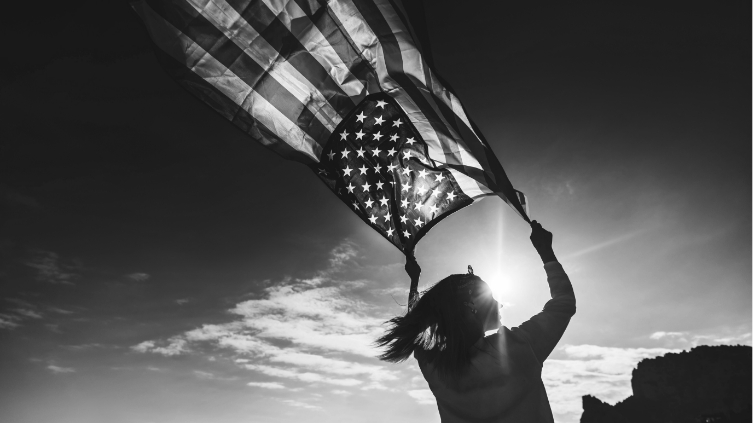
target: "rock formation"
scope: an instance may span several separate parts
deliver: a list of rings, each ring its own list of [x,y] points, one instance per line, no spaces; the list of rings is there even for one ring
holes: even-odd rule
[[[671,353],[660,357],[642,360],[632,372],[632,385],[633,395],[613,406],[589,395],[583,397],[583,412],[580,423],[728,423],[751,422],[751,403],[752,387],[751,383],[752,361],[751,346],[699,346],[689,351],[676,354]]]

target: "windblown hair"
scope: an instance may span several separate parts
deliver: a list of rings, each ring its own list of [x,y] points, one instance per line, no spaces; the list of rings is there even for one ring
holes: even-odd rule
[[[455,380],[470,364],[470,348],[477,339],[483,336],[483,332],[470,321],[464,302],[470,301],[469,290],[472,284],[481,282],[480,278],[471,274],[456,274],[443,279],[425,292],[413,308],[404,315],[396,317],[388,321],[389,327],[386,333],[374,343],[385,350],[378,358],[385,361],[396,363],[404,361],[414,353],[423,354],[439,373],[442,380],[449,383]]]

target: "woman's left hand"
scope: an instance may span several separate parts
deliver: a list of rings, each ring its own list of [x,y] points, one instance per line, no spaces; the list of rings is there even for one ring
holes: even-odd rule
[[[418,263],[415,256],[406,256],[406,260],[405,269],[407,273],[410,277],[412,281],[414,280],[418,280],[420,276],[421,272],[421,268]]]

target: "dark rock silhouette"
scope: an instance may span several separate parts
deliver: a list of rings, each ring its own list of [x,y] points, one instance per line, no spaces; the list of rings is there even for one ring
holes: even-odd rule
[[[687,352],[667,354],[661,357],[642,360],[632,372],[632,385],[633,395],[613,406],[589,395],[583,397],[583,412],[580,423],[734,423],[751,422],[752,370],[751,346],[699,346]]]

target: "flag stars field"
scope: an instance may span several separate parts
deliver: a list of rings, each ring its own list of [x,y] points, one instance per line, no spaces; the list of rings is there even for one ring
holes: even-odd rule
[[[457,187],[449,171],[438,167],[427,156],[427,146],[416,134],[406,118],[399,116],[401,110],[389,101],[378,99],[364,102],[353,117],[342,121],[333,136],[337,142],[340,158],[345,164],[344,169],[320,174],[320,178],[367,223],[396,245],[411,249],[426,231],[426,224],[437,218],[445,211],[453,211],[471,203],[468,197],[455,195]],[[323,153],[328,157],[333,157],[334,144],[327,143]],[[325,161],[322,165],[326,170],[332,167],[331,161]],[[399,209],[404,212],[396,216],[389,211]],[[388,134],[383,134],[385,125],[392,127]],[[389,148],[381,146],[389,143]],[[450,193],[443,198],[443,193]]]

